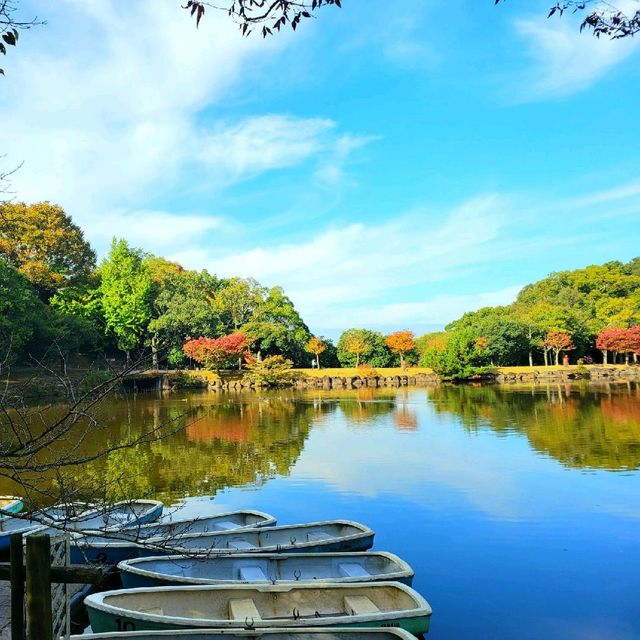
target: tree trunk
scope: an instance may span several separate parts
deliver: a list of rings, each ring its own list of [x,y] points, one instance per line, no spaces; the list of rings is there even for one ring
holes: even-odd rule
[[[555,355],[555,365],[558,366],[559,366],[560,351],[561,351],[560,349],[556,349],[555,351],[554,349]]]
[[[154,334],[151,339],[152,363],[152,368],[157,371],[159,367],[158,357],[157,340],[157,334]]]
[[[603,364],[608,364],[608,353],[607,349],[603,349],[602,351],[603,357]]]
[[[360,354],[358,353],[356,353],[356,369],[359,365],[359,360]]]
[[[406,366],[404,357],[403,353],[400,353],[400,357],[401,369],[404,370],[406,369]]]
[[[625,365],[628,365],[629,363],[629,352],[625,352]]]
[[[316,367],[319,371],[320,367],[319,354],[320,353],[316,354]]]
[[[532,367],[533,367],[533,358],[532,351],[533,350],[529,349],[528,356],[529,362],[529,366]]]
[[[546,366],[550,366],[548,364],[548,352],[546,348],[543,348],[544,365]]]

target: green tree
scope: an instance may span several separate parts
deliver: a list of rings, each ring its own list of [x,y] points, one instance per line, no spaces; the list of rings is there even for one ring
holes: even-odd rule
[[[0,256],[22,273],[37,290],[42,299],[46,301],[60,288],[80,283],[88,277],[95,265],[95,254],[86,240],[81,230],[59,206],[45,202],[28,205],[24,203],[6,203],[0,203]]]
[[[394,359],[393,355],[386,344],[385,337],[381,333],[367,329],[358,329],[352,328],[342,332],[337,345],[337,355],[342,367],[357,367],[361,357],[370,365],[377,368],[392,367]],[[367,347],[362,350],[363,345]]]
[[[0,259],[0,369],[2,365],[11,364],[24,356],[23,350],[33,336],[35,327],[35,321],[42,313],[44,306],[38,298],[26,278],[4,260]]]
[[[156,293],[152,306],[153,310],[153,317],[149,324],[148,330],[152,345],[160,345],[164,351],[176,354],[180,352],[183,343],[188,336],[216,336],[220,322],[219,312],[214,302],[214,298],[221,285],[221,280],[204,270],[202,272],[190,271],[176,272],[166,277],[161,283],[154,286]],[[172,362],[177,363],[176,359],[177,355]]]
[[[110,254],[103,262],[101,266],[102,281],[100,286],[102,306],[106,323],[106,331],[114,334],[119,348],[127,354],[127,362],[130,362],[130,352],[140,346],[151,317],[151,304],[152,282],[148,269],[144,263],[144,256],[141,250],[130,248],[125,240],[113,238]]]
[[[259,359],[264,356],[281,355],[293,361],[296,366],[303,366],[306,360],[305,346],[311,336],[309,330],[291,301],[284,293],[281,287],[274,287],[269,290],[265,300],[259,304],[248,321],[241,327],[241,331],[251,339],[254,351],[258,353]]]
[[[233,278],[220,286],[213,300],[213,304],[219,314],[220,320],[219,333],[229,333],[238,330],[249,322],[256,311],[265,301],[268,291],[252,278]]]
[[[486,340],[482,338],[476,338],[470,329],[459,329],[448,334],[442,342],[435,343],[425,350],[421,365],[432,368],[442,379],[454,380],[467,379],[486,371],[489,363],[489,356],[486,346]]]

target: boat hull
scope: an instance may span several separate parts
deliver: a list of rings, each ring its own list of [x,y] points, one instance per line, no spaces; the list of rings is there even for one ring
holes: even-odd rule
[[[5,514],[0,514],[0,518],[6,517],[5,513],[19,513],[24,507],[24,502],[21,498],[10,496],[0,496],[0,507]]]
[[[164,587],[149,589],[118,590],[89,596],[85,601],[93,633],[126,631],[213,628],[234,631],[245,629],[255,630],[279,628],[289,629],[323,627],[357,628],[366,627],[397,627],[414,634],[425,634],[429,628],[431,609],[427,601],[409,587],[393,582],[382,582],[347,585],[302,584],[295,587],[272,586],[248,587],[243,585],[231,587],[209,586]]]
[[[396,581],[411,586],[414,573],[408,564],[393,554],[385,552],[360,552],[354,553],[290,554],[229,554],[215,558],[186,556],[170,556],[136,559],[120,563],[121,579],[124,589],[146,587],[192,585],[228,585],[241,584],[256,585],[272,583],[293,585],[297,582],[349,583],[387,581]]]

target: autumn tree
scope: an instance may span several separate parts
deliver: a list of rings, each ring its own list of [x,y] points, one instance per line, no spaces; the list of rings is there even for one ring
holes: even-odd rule
[[[559,365],[560,352],[565,351],[574,350],[575,348],[571,337],[568,333],[560,331],[549,331],[544,340],[543,345],[554,353],[555,364]]]
[[[186,356],[194,360],[208,369],[219,371],[232,365],[247,349],[249,345],[249,339],[243,334],[239,332],[218,338],[207,338],[203,337],[187,340],[183,346],[183,350]]]
[[[316,358],[316,365],[319,370],[320,368],[320,362],[319,358],[320,354],[326,351],[326,346],[322,339],[314,336],[309,339],[306,345],[305,350],[310,353],[314,354]]]
[[[400,364],[402,369],[406,369],[405,355],[408,351],[412,351],[416,345],[414,332],[407,330],[403,330],[392,333],[388,335],[385,341],[390,350],[400,356]]]
[[[356,362],[349,362],[353,366],[358,367],[360,363],[360,358],[370,350],[370,345],[364,330],[352,329],[343,333],[340,338],[338,344],[338,352],[340,358],[341,352],[345,352],[354,358]]]
[[[42,299],[46,301],[60,288],[76,284],[86,278],[95,267],[96,255],[84,237],[83,232],[59,206],[45,202],[31,204],[6,202],[0,205],[0,256],[24,275],[37,290]]]
[[[616,362],[618,354],[624,354],[625,360],[625,364],[629,364],[629,357],[632,353],[636,362],[637,360],[637,355],[640,351],[640,326],[635,326],[628,329],[611,327],[600,332],[596,337],[595,343],[597,348],[603,352],[603,364],[608,364],[608,353],[613,352],[613,362]]]
[[[151,316],[151,303],[152,281],[144,260],[144,255],[140,250],[130,248],[125,240],[113,238],[110,253],[100,266],[102,281],[100,286],[101,300],[107,331],[115,336],[118,348],[125,352],[129,363],[131,351],[140,345]]]

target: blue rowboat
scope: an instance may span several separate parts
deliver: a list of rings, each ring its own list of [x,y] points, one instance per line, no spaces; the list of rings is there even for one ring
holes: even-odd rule
[[[129,630],[153,630],[193,628],[210,628],[236,630],[250,628],[257,631],[266,628],[294,629],[304,627],[399,627],[415,634],[427,633],[432,611],[427,601],[410,587],[396,582],[373,583],[337,584],[308,583],[291,586],[276,585],[194,586],[146,588],[104,592],[88,596],[85,601],[92,629],[95,633]]]
[[[23,509],[24,505],[24,501],[20,498],[13,496],[0,496],[0,509],[3,513],[0,514],[0,518],[7,517],[7,513],[19,513]]]
[[[176,536],[192,534],[210,533],[245,528],[250,528],[272,526],[276,524],[276,518],[268,514],[252,510],[240,510],[208,516],[203,516],[188,518],[165,518],[161,521],[143,525],[125,527],[123,532],[129,532],[140,540],[152,538],[172,538]]]
[[[124,630],[116,633],[92,634],[91,638],[97,640],[416,640],[414,636],[403,629],[395,628],[343,629],[319,628],[315,629],[284,630],[280,629],[262,629],[258,631],[233,631],[212,629],[206,630],[199,630],[143,631],[139,632]],[[87,635],[71,636],[71,640],[87,640]]]
[[[141,587],[215,584],[222,585],[245,584],[277,584],[316,581],[327,583],[344,583],[386,581],[397,581],[411,586],[414,573],[408,564],[392,553],[375,552],[301,554],[230,554],[216,557],[206,556],[202,557],[186,555],[137,558],[123,561],[118,565],[123,587],[128,589]]]
[[[85,531],[74,536],[71,545],[71,561],[75,563],[114,564],[137,557],[139,551],[138,542],[153,537],[154,543],[169,547],[174,539],[183,531],[198,532],[189,535],[205,535],[209,533],[266,526],[276,522],[275,518],[265,513],[249,510],[232,512],[210,516],[125,527],[119,530],[106,532]]]
[[[208,629],[202,630],[190,629],[163,631],[133,631],[123,630],[123,632],[90,634],[91,638],[97,640],[416,640],[415,636],[401,628],[371,628],[349,629],[323,628],[305,628],[296,630],[280,629],[262,629],[258,631],[232,631],[217,629]],[[72,635],[69,640],[87,640],[87,635]]]
[[[54,524],[59,527],[63,527],[74,519],[83,517],[89,511],[85,510],[90,506],[85,503],[67,503],[35,511],[23,517],[8,517],[0,518],[0,551],[8,550],[10,545],[10,538],[12,534],[28,534],[35,531],[49,531],[48,527],[42,525],[45,523]],[[58,533],[60,529],[56,529],[54,533]]]
[[[365,551],[373,545],[374,532],[366,526],[353,521],[343,520],[333,520],[300,524],[275,526],[262,529],[247,529],[209,534],[193,534],[178,536],[169,541],[151,538],[139,545],[139,553],[140,557],[167,554],[175,555],[184,553],[203,555],[207,554],[244,553],[307,553]]]

